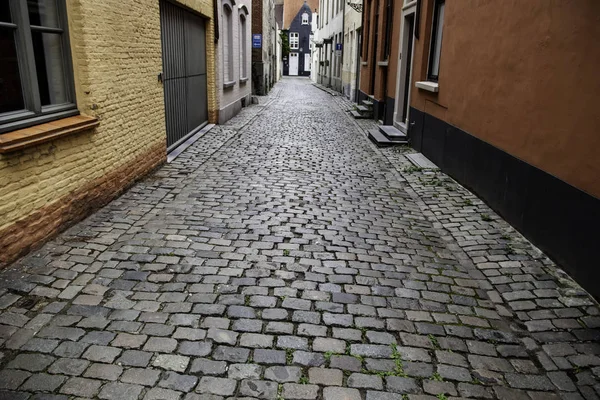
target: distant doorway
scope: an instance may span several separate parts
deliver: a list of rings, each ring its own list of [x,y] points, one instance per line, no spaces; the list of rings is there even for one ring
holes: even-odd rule
[[[298,53],[290,53],[289,56],[289,75],[292,76],[297,76],[298,74],[299,61],[298,58]]]
[[[310,72],[311,70],[311,54],[309,53],[305,53],[304,56],[304,71],[306,72]]]
[[[416,9],[416,5],[403,10],[402,15],[401,40],[399,45],[401,49],[399,53],[401,58],[398,64],[398,76],[396,96],[397,101],[395,105],[394,116],[394,126],[406,134],[407,131],[409,115],[413,59],[414,45],[413,47]]]

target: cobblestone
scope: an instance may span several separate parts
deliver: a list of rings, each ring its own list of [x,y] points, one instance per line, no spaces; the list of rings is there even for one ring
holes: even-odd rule
[[[0,273],[0,399],[63,399],[67,398],[193,400],[258,399],[388,400],[427,400],[456,397],[500,400],[591,399],[600,397],[600,308],[563,271],[471,193],[438,170],[416,169],[405,156],[415,150],[405,147],[377,149],[365,138],[365,130],[377,128],[373,120],[355,121],[343,112],[352,106],[347,100],[318,90],[305,79],[291,77],[276,85],[271,94],[223,125],[214,127],[172,162],[142,179],[117,199]]]

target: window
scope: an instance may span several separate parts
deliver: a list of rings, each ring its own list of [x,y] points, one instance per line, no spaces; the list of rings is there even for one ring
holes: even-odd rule
[[[240,62],[241,66],[240,71],[240,77],[244,79],[247,78],[247,29],[246,18],[244,15],[240,15]]]
[[[385,9],[386,9],[385,24],[386,24],[384,40],[384,49],[382,61],[385,60],[389,60],[390,54],[391,53],[392,37],[393,12],[392,5],[392,0],[386,0]]]
[[[363,26],[365,27],[362,45],[362,54],[361,54],[363,61],[366,61],[368,56],[368,49],[370,30],[370,19],[371,5],[369,0],[365,0],[364,7],[366,10],[366,12],[363,12],[364,16]]]
[[[290,46],[290,49],[298,49],[299,47],[299,33],[295,32],[291,32],[290,34],[290,38],[289,42]]]
[[[226,3],[223,7],[223,17],[224,21],[223,30],[223,52],[224,84],[228,84],[234,81],[233,62],[233,15],[231,7]]]
[[[308,25],[309,23],[309,17],[308,12],[307,14],[306,12],[302,14],[302,25]]]
[[[65,0],[2,0],[0,6],[0,133],[5,132],[78,114],[75,103],[69,42],[68,37]]]
[[[439,73],[441,49],[442,42],[443,24],[445,1],[443,0],[436,0],[434,7],[434,14],[432,30],[429,63],[428,80],[437,82]]]

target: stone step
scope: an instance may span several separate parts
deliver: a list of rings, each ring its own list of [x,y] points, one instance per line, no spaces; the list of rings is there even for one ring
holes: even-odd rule
[[[363,100],[362,103],[364,106],[371,107],[374,105],[374,102],[370,100]]]
[[[374,142],[378,147],[383,147],[388,146],[408,144],[408,141],[398,141],[389,139],[383,134],[378,130],[373,130],[369,131],[368,135],[370,140]]]
[[[370,107],[365,106],[361,105],[357,106],[357,108],[358,112],[364,112],[364,113],[372,111]]]
[[[407,135],[393,126],[389,125],[380,125],[379,127],[379,131],[384,135],[391,140],[397,141],[398,140],[403,141],[407,141]]]
[[[363,114],[355,110],[353,110],[349,113],[356,119],[369,119],[373,116],[367,114]]]

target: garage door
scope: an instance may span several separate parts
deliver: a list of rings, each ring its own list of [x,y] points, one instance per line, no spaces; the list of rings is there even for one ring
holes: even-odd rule
[[[204,19],[167,1],[160,0],[160,9],[163,69],[163,79],[165,102],[167,139],[168,152],[176,147],[188,137],[207,123],[208,117],[207,93],[206,58],[206,35]]]

